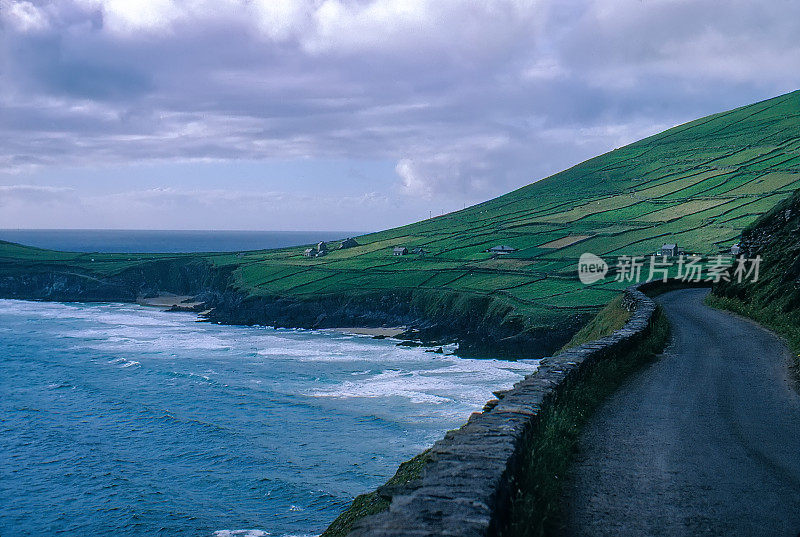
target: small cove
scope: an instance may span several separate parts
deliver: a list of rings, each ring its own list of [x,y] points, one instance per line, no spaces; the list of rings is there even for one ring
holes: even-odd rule
[[[198,323],[191,313],[168,313],[131,304],[68,304],[0,300],[0,378],[2,433],[0,437],[0,534],[33,534],[62,531],[92,535],[226,535],[246,529],[253,535],[313,535],[319,533],[356,495],[376,487],[394,472],[398,464],[427,447],[447,430],[459,426],[491,396],[491,391],[509,386],[536,368],[536,363],[462,359],[395,345],[393,341],[327,331],[283,330]]]

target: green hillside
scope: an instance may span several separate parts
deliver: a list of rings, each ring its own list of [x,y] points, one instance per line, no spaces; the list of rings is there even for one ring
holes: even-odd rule
[[[732,245],[745,227],[800,186],[800,90],[776,98],[693,121],[600,156],[508,194],[464,210],[401,227],[355,238],[361,246],[331,251],[324,257],[306,258],[302,248],[200,256],[218,268],[231,272],[231,286],[246,295],[314,300],[334,296],[370,295],[404,290],[412,300],[426,296],[425,308],[449,308],[468,297],[485,299],[505,322],[521,323],[528,329],[552,326],[583,312],[589,314],[610,301],[625,284],[606,280],[586,287],[577,280],[576,262],[582,252],[594,252],[610,262],[616,255],[649,255],[666,242],[677,243],[689,252],[718,253],[718,244]],[[0,274],[69,267],[87,276],[103,278],[157,259],[176,259],[174,255],[139,255],[65,254],[0,244]],[[496,245],[510,245],[518,251],[492,260],[485,250]],[[423,248],[426,255],[393,256],[392,247]],[[449,297],[440,303],[430,297]]]
[[[708,301],[712,305],[725,308],[754,319],[785,337],[794,353],[794,372],[800,388],[800,190],[790,198],[783,201],[743,232],[741,243],[744,255],[751,258],[761,255],[762,259],[758,281],[749,279],[739,282],[734,279],[716,286]]]

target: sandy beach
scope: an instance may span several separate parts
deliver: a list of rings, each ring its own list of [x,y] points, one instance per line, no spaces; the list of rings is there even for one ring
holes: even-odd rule
[[[355,335],[364,335],[376,337],[382,337],[393,338],[407,331],[407,327],[399,326],[401,327],[375,327],[371,328],[359,327],[347,327],[333,328],[332,330],[337,332]]]
[[[156,297],[138,299],[137,303],[143,306],[163,308],[170,308],[175,306],[179,306],[185,308],[192,308],[202,303],[200,302],[190,300],[194,297],[187,295],[182,295],[164,294]]]

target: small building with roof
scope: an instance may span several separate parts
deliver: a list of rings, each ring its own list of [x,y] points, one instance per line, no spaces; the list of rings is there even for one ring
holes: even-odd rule
[[[353,238],[347,238],[339,245],[339,249],[345,249],[360,246],[360,244]]]
[[[511,246],[505,245],[497,245],[486,250],[486,252],[494,254],[501,254],[499,255],[509,254],[517,251],[517,249]]]
[[[685,250],[676,244],[666,243],[665,242],[655,255],[661,256],[672,257],[683,255],[685,254]]]
[[[325,241],[321,241],[314,247],[308,248],[304,250],[303,255],[306,257],[313,258],[325,256],[327,253],[327,245]]]

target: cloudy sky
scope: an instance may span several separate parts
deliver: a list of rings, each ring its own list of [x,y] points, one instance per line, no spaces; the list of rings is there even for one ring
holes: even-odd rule
[[[541,178],[587,158],[693,118],[800,89],[800,1],[781,0],[0,0],[0,228],[53,228],[373,230],[398,225],[488,199]]]

